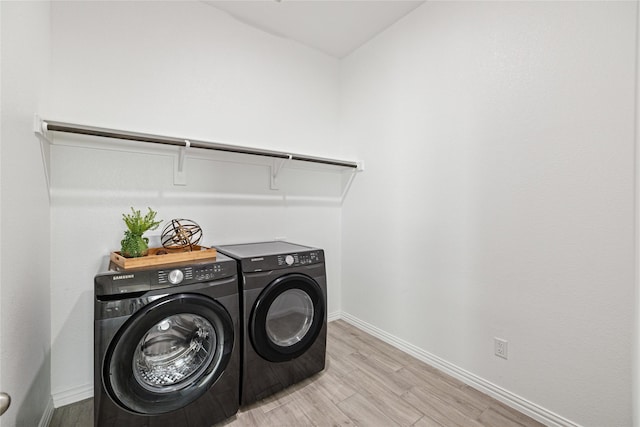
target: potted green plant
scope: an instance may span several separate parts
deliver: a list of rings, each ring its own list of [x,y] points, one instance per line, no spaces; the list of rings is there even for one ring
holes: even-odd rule
[[[143,217],[140,210],[136,210],[132,207],[132,214],[123,214],[123,219],[128,229],[124,234],[124,238],[121,242],[121,253],[124,257],[131,258],[139,257],[147,255],[148,251],[148,245],[149,239],[142,235],[147,231],[156,229],[163,220],[157,221],[155,219],[157,213],[150,208],[147,214]]]

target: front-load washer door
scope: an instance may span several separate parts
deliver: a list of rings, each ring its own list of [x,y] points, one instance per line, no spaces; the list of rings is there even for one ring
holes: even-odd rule
[[[282,276],[270,283],[261,293],[255,303],[251,315],[249,331],[253,347],[258,354],[265,359],[274,362],[281,362],[291,360],[303,354],[312,346],[319,334],[325,321],[325,300],[322,290],[316,281],[306,275],[294,273]]]
[[[159,299],[146,306],[130,318],[121,328],[108,348],[103,367],[103,381],[106,389],[114,401],[125,409],[133,413],[154,415],[166,413],[186,406],[204,394],[220,376],[228,364],[234,343],[233,321],[223,306],[206,296],[194,294],[176,294]]]

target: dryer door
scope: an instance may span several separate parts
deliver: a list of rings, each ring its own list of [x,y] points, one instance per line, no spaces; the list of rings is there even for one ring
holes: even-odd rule
[[[184,407],[205,393],[219,377],[227,366],[234,344],[234,335],[232,319],[223,306],[208,297],[195,294],[176,294],[154,301],[132,316],[121,328],[108,348],[103,367],[103,379],[106,389],[114,401],[131,412],[142,414],[162,414]]]
[[[252,311],[250,323],[250,337],[255,350],[261,357],[273,362],[279,362],[291,360],[303,354],[312,346],[321,330],[325,320],[325,299],[321,288],[316,281],[308,276],[296,273],[282,276],[270,283],[259,296]]]

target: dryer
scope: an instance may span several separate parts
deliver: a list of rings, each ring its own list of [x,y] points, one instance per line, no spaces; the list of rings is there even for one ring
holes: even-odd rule
[[[219,253],[215,261],[163,266],[140,270],[109,270],[98,274],[94,281],[95,298],[94,303],[94,422],[95,426],[142,427],[162,426],[199,427],[209,426],[234,415],[239,408],[239,306],[237,269],[235,261]]]
[[[327,323],[327,292],[324,250],[280,241],[268,242],[218,246],[217,250],[237,260],[239,272],[243,342],[241,361],[241,405],[251,404],[323,370],[325,366]]]

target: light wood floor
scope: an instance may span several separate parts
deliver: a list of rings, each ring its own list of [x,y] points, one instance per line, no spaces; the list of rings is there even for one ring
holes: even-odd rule
[[[239,427],[244,426],[375,426],[458,427],[520,427],[541,426],[543,425],[418,360],[340,320],[329,323],[327,350],[328,359],[326,371],[260,402],[241,409],[237,415],[217,426]],[[91,427],[93,420],[93,400],[88,399],[56,410],[49,427]]]

